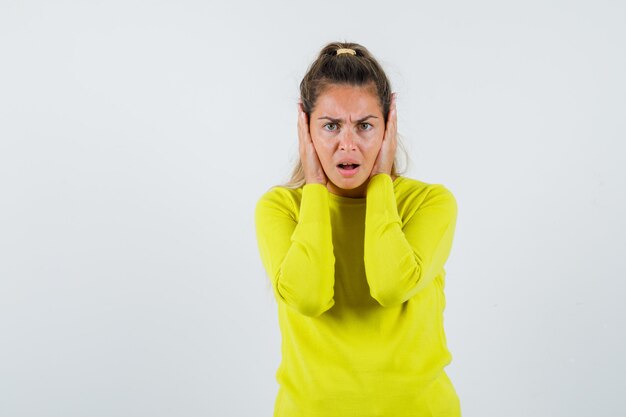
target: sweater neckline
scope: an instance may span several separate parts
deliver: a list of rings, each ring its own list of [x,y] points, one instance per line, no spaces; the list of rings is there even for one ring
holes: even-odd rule
[[[349,205],[361,205],[366,203],[367,198],[363,197],[355,198],[342,196],[340,195],[334,194],[329,191],[328,194],[330,199],[336,202]],[[394,186],[401,180],[402,176],[398,175],[393,182]]]

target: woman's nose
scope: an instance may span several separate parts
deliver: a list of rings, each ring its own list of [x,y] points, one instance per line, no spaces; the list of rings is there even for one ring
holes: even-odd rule
[[[349,129],[345,129],[341,136],[340,141],[340,149],[354,149],[355,147],[354,137],[354,133]]]

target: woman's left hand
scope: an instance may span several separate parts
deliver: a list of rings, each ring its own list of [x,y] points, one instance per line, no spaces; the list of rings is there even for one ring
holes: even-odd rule
[[[397,142],[397,124],[396,101],[396,93],[393,93],[385,132],[383,139],[382,144],[372,170],[370,174],[370,178],[380,173],[391,175],[391,172],[395,157]]]

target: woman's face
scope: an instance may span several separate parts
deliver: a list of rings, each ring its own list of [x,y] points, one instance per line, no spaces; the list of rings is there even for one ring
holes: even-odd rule
[[[364,197],[370,174],[381,147],[385,129],[385,122],[381,107],[373,86],[361,87],[347,85],[331,84],[325,88],[319,96],[309,120],[311,138],[322,166],[329,180],[327,186],[331,193],[348,197]],[[346,160],[360,165],[352,170],[343,169],[337,165]]]

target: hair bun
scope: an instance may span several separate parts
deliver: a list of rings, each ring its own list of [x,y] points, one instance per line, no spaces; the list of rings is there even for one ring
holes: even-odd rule
[[[336,55],[345,54],[357,55],[356,51],[354,49],[348,48],[341,48],[336,50]]]

